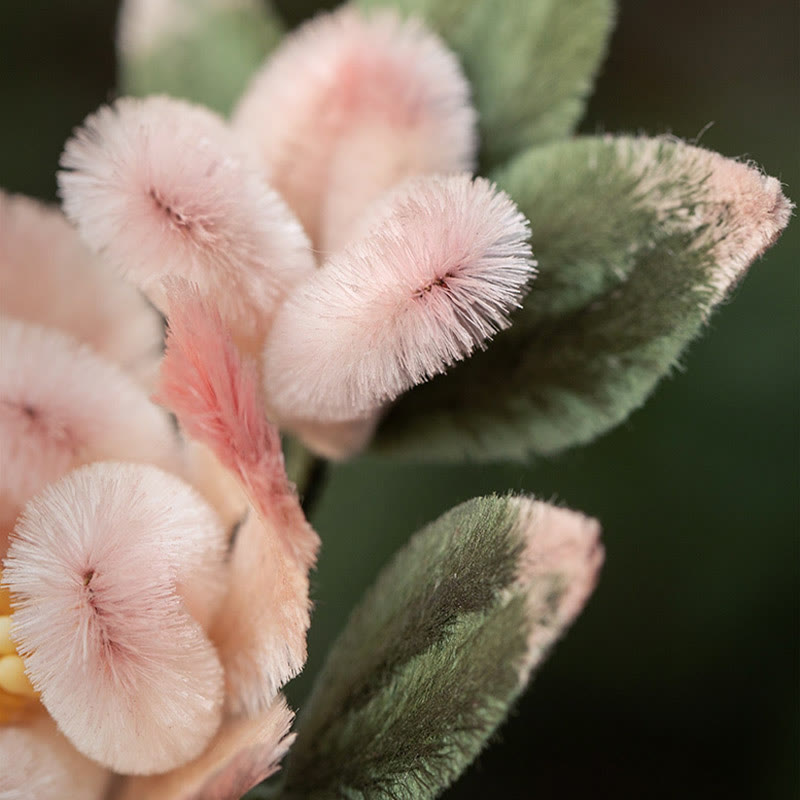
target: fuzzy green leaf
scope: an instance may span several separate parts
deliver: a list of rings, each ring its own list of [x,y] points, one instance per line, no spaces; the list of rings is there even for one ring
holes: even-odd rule
[[[139,96],[162,93],[203,104],[224,114],[228,113],[245,88],[249,78],[279,41],[284,32],[282,23],[270,5],[260,0],[245,0],[233,3],[216,0],[163,0],[159,5],[141,0],[126,0],[121,11],[118,50],[121,89],[125,93]]]
[[[298,736],[286,766],[282,798],[355,798],[415,800],[434,797],[457,777],[480,750],[526,682],[529,671],[576,614],[591,589],[599,563],[596,526],[579,515],[525,499],[491,497],[465,502],[416,535],[385,570],[354,613],[332,650],[298,724]]]
[[[622,421],[647,398],[659,379],[674,367],[687,344],[699,333],[711,310],[787,224],[791,208],[778,183],[750,167],[670,138],[581,138],[527,151],[492,177],[513,196],[532,223],[534,251],[541,271],[512,326],[481,352],[440,377],[402,397],[380,427],[374,446],[382,452],[418,458],[524,458],[532,453],[547,454],[590,440]]]
[[[479,114],[483,166],[501,163],[526,147],[564,137],[571,132],[580,117],[595,74],[604,55],[614,16],[614,0],[510,0],[500,3],[494,0],[394,0],[358,0],[363,7],[393,6],[405,14],[417,16],[440,35],[460,58],[474,93],[474,102]]]

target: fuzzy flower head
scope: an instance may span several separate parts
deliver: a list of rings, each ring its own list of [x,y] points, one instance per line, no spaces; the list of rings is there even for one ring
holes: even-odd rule
[[[130,277],[162,311],[167,311],[161,278],[172,275],[187,278],[216,298],[225,318],[247,335],[268,318],[288,290],[314,268],[306,235],[284,203],[251,165],[245,149],[237,142],[222,119],[206,109],[162,96],[142,100],[125,98],[91,116],[63,153],[61,183],[67,215],[76,221],[87,243]],[[103,148],[103,158],[98,158],[98,146]]]

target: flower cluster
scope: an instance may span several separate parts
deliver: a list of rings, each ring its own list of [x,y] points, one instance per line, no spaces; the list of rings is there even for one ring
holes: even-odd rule
[[[446,370],[509,324],[509,312],[518,306],[534,273],[527,222],[506,194],[482,179],[472,179],[477,141],[468,85],[456,58],[432,32],[387,10],[367,17],[348,7],[317,18],[295,32],[254,77],[229,123],[206,109],[166,97],[124,98],[92,115],[65,148],[60,184],[65,210],[88,244],[123,272],[169,317],[163,278],[182,275],[213,300],[242,350],[258,357],[269,415],[281,426],[296,432],[321,454],[340,458],[362,447],[386,405],[414,385]]]
[[[153,309],[85,250],[59,212],[23,198],[1,195],[0,268],[4,288],[0,332],[0,403],[3,591],[0,643],[0,743],[3,754],[2,790],[44,798],[59,796],[69,786],[73,797],[101,797],[111,775],[151,775],[121,783],[119,797],[168,796],[217,784],[234,796],[270,773],[288,746],[292,715],[278,691],[303,666],[309,620],[308,576],[318,545],[284,472],[279,433],[267,422],[253,365],[241,360],[216,312],[184,286],[173,306],[167,356],[161,361],[160,408],[148,397],[155,361],[160,358],[161,324]],[[181,427],[176,431],[165,410],[173,410]]]
[[[1,731],[4,749],[21,753],[6,779],[57,787],[66,779],[94,798],[113,774],[129,776],[119,797],[221,784],[229,797],[269,774],[288,746],[290,715],[279,688],[303,666],[308,619],[308,574],[318,546],[284,473],[278,434],[266,414],[331,456],[362,446],[386,404],[411,386],[448,368],[505,326],[533,274],[528,224],[506,195],[468,172],[475,160],[475,119],[466,82],[454,56],[423,27],[386,12],[367,19],[347,9],[312,23],[290,39],[255,79],[229,125],[207,109],[164,96],[121,100],[95,114],[66,146],[60,183],[66,213],[98,257],[91,257],[59,213],[22,198],[4,196],[2,373],[4,584],[14,601],[5,644],[18,674],[6,681],[1,710],[7,722],[27,722]],[[160,319],[137,288],[168,318],[167,351],[160,359]],[[148,396],[160,365],[155,405]],[[138,288],[117,281],[115,267]],[[175,432],[164,409],[178,417]]]
[[[481,43],[483,3],[464,22],[431,2],[491,68],[477,73],[420,20],[383,9],[366,14],[353,4],[317,17],[289,35],[252,78],[228,120],[195,103],[161,94],[121,98],[91,114],[66,145],[58,178],[64,212],[0,193],[0,753],[0,795],[86,798],[234,798],[273,772],[295,737],[281,687],[303,668],[310,617],[309,578],[319,544],[285,472],[279,428],[321,456],[341,459],[363,450],[388,413],[417,391],[423,411],[393,424],[434,434],[449,454],[551,452],[590,438],[619,421],[642,401],[749,265],[778,236],[791,211],[778,183],[750,167],[668,139],[589,137],[511,152],[574,120],[585,74],[538,123],[513,79],[497,87],[499,102],[486,101],[503,56],[493,27],[491,49]],[[311,702],[284,788],[288,797],[368,794],[366,787],[393,779],[434,791],[452,781],[489,735],[547,650],[579,612],[591,592],[603,558],[594,521],[526,498],[492,498],[464,505],[422,532],[385,572],[331,655]],[[194,26],[188,4],[132,0],[122,8],[121,51],[152,48],[151,28],[185,35]],[[587,185],[610,206],[607,218],[576,233],[571,215]],[[529,242],[535,210],[544,209],[542,281]],[[502,162],[487,179],[476,176],[479,146]],[[249,0],[221,0],[224,11],[256,8]],[[592,44],[575,59],[592,64],[603,48]],[[432,742],[421,768],[411,742]],[[479,123],[494,134],[479,143]]]

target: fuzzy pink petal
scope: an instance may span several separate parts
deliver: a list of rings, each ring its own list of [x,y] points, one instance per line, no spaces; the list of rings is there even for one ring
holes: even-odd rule
[[[314,564],[319,541],[302,512],[295,493],[286,476],[278,431],[266,421],[254,363],[242,362],[215,309],[190,290],[176,288],[170,304],[173,308],[162,374],[159,399],[175,412],[182,426],[194,437],[207,445],[240,480],[254,508],[236,537],[231,566],[231,587],[212,633],[225,665],[230,708],[252,712],[263,709],[284,682],[299,672],[306,658],[306,632],[309,625],[308,570]]]
[[[160,316],[136,289],[123,281],[92,255],[58,210],[27,197],[8,195],[0,190],[0,312],[18,319],[62,330],[144,381],[153,377],[154,367],[161,355],[163,328]]]
[[[540,662],[552,645],[579,614],[595,587],[604,558],[604,551],[600,541],[600,528],[597,521],[576,512],[520,496],[511,500],[517,511],[517,529],[525,544],[520,561],[516,583],[527,591],[527,604],[531,625],[528,637],[528,656],[521,668],[520,681],[526,683],[534,666]]]
[[[245,337],[267,327],[271,313],[289,288],[315,267],[304,232],[283,201],[265,183],[220,117],[201,107],[166,97],[152,97],[144,99],[123,98],[91,115],[65,147],[59,180],[65,211],[93,250],[100,251],[146,292],[161,310],[168,312],[161,280],[169,275],[187,277],[214,298],[224,317]]]
[[[475,113],[470,104],[469,87],[456,58],[438,38],[414,20],[402,22],[394,12],[384,11],[367,17],[348,6],[332,14],[320,15],[289,36],[249,86],[233,116],[233,126],[240,136],[260,151],[269,180],[297,213],[316,247],[325,253],[337,250],[348,241],[353,223],[377,196],[406,177],[433,172],[458,172],[472,169],[476,150]]]
[[[166,414],[151,402],[142,387],[115,365],[57,331],[0,317],[0,528],[9,528],[21,507],[32,494],[73,467],[87,462],[111,458],[153,463],[170,470],[179,469],[181,462],[179,441]]]
[[[70,741],[84,754],[119,773],[142,774],[167,771],[197,756],[208,744],[221,722],[224,678],[216,652],[178,592],[223,556],[217,516],[186,483],[152,466],[100,462],[73,471],[29,501],[17,525],[5,563],[3,581],[11,591],[14,608],[12,634],[29,676],[44,704]]]
[[[64,800],[67,796],[71,800],[103,800],[110,776],[108,770],[82,756],[57,729],[53,720],[45,714],[39,714],[24,725],[0,727],[0,797],[4,800]]]
[[[349,246],[297,289],[279,311],[264,350],[264,379],[268,403],[282,421],[342,421],[367,415],[411,387],[430,378],[483,345],[495,333],[509,324],[508,313],[518,305],[534,272],[527,222],[510,199],[487,181],[466,176],[416,178],[393,194],[365,237]]]
[[[283,697],[277,697],[265,712],[254,718],[235,718],[226,720],[208,749],[194,761],[165,775],[128,779],[112,800],[237,800],[248,790],[278,770],[279,763],[294,740],[294,735],[289,734],[293,716]]]
[[[279,431],[266,419],[257,370],[254,363],[241,357],[216,308],[184,284],[175,281],[170,289],[172,313],[168,330],[166,355],[162,364],[160,386],[157,399],[174,412],[183,428],[192,436],[209,447],[219,460],[239,478],[258,514],[266,520],[274,521],[285,545],[307,569],[314,563],[319,539],[306,521],[285,471]]]
[[[264,521],[258,514],[251,514],[240,527],[236,535],[231,566],[231,586],[209,635],[220,653],[225,670],[227,703],[232,712],[258,713],[266,707],[285,683],[301,671],[307,656],[306,635],[310,622],[308,573],[282,545],[280,532],[272,519]]]

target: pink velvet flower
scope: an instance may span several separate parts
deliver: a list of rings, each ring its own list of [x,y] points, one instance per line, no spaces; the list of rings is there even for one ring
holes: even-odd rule
[[[519,305],[534,274],[528,224],[509,198],[486,180],[470,178],[477,150],[476,119],[467,82],[456,57],[425,26],[389,11],[366,15],[348,6],[319,16],[288,36],[257,73],[235,109],[229,126],[205,109],[169,98],[122,99],[90,116],[65,148],[59,180],[65,210],[91,248],[104,254],[171,316],[165,277],[186,277],[214,302],[242,350],[257,356],[268,415],[324,456],[343,458],[364,446],[384,410],[400,394],[468,356],[509,324],[508,314]]]
[[[142,359],[149,360],[153,314],[141,297],[93,260],[57,213],[25,199],[1,197],[0,281],[4,287],[0,325],[0,454],[0,511],[3,565],[0,607],[0,793],[4,797],[147,798],[236,797],[273,772],[292,741],[290,712],[279,688],[304,666],[309,621],[308,572],[315,562],[318,540],[306,520],[284,470],[278,431],[267,422],[256,365],[242,359],[219,312],[186,285],[175,283],[170,293],[171,323],[167,357],[161,365],[160,399],[178,418],[180,433],[137,378]],[[104,306],[96,309],[84,299],[107,289],[110,305],[143,337],[114,336],[114,321]],[[72,323],[69,309],[48,304],[47,286],[62,285],[79,321]],[[34,303],[25,276],[40,283],[42,302]],[[198,467],[197,448],[203,448],[205,468]]]

